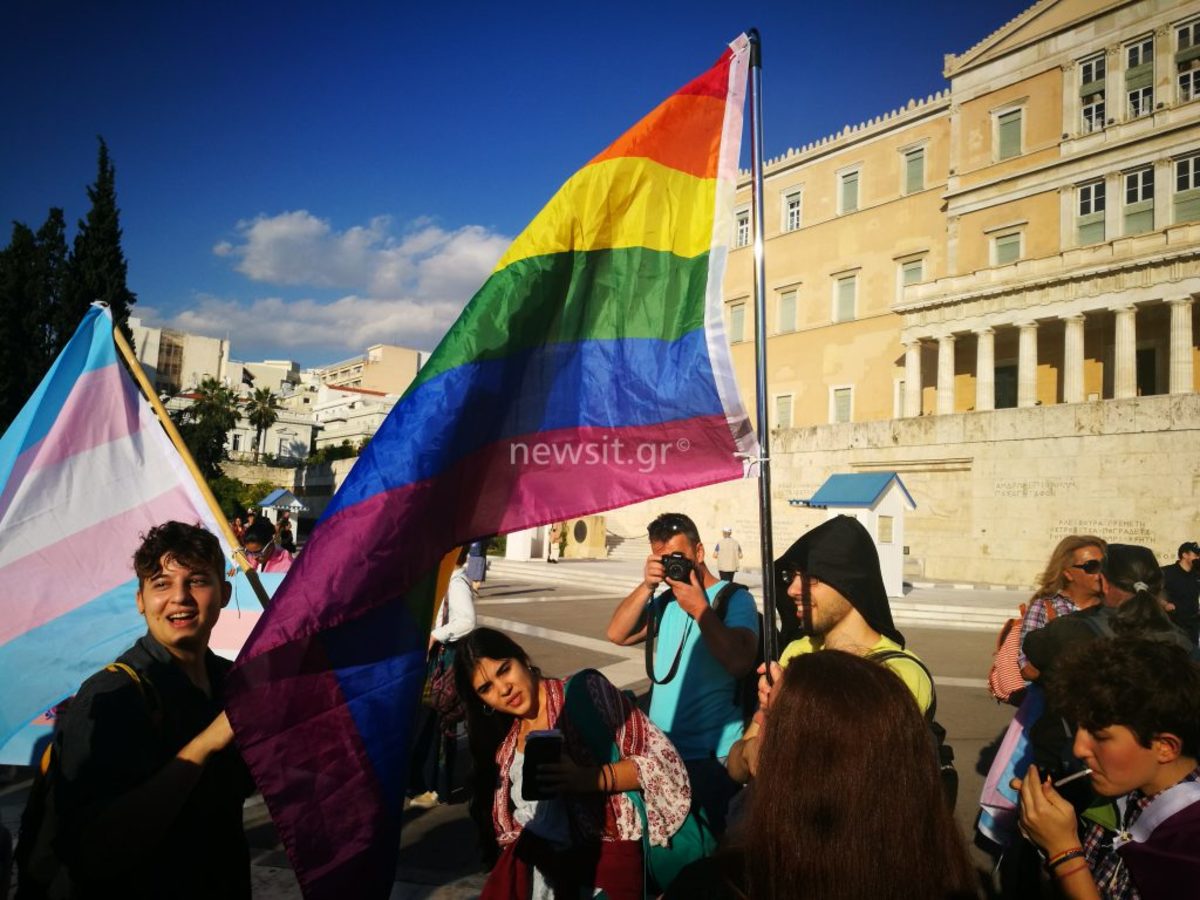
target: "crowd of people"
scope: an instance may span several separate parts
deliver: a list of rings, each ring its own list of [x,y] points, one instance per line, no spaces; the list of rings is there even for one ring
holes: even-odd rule
[[[837,516],[801,536],[774,563],[781,658],[762,661],[760,631],[777,625],[734,578],[742,555],[728,528],[714,552],[714,575],[700,532],[688,516],[670,512],[650,522],[643,576],[612,612],[606,637],[621,646],[645,643],[650,695],[642,704],[594,670],[548,678],[514,639],[475,621],[482,548],[462,548],[433,621],[426,692],[415,726],[407,807],[432,807],[451,796],[459,724],[464,721],[470,750],[469,803],[489,870],[483,898],[512,898],[968,898],[984,892],[954,817],[953,770],[936,716],[937,690],[928,668],[895,626],[871,534],[853,517]],[[1013,700],[1037,704],[1041,715],[1019,719],[1027,757],[1008,785],[1017,825],[994,849],[1004,896],[1127,899],[1195,896],[1200,879],[1200,682],[1196,629],[1200,547],[1188,542],[1165,569],[1149,549],[1075,534],[1057,544],[1020,625],[1019,660],[1026,685]],[[221,698],[228,663],[208,649],[209,635],[230,595],[220,543],[204,529],[171,521],[149,531],[133,559],[146,634],[113,664],[87,681],[60,715],[18,844],[19,897],[158,896],[168,882],[175,897],[250,897],[249,858],[241,821],[242,802],[255,788],[235,748]],[[236,536],[263,572],[290,565],[290,522],[274,525],[250,514]],[[178,849],[206,861],[185,884],[170,875]]]
[[[282,574],[289,571],[297,551],[292,523],[289,511],[281,511],[277,522],[272,523],[267,517],[258,515],[253,508],[247,510],[245,519],[239,516],[231,521],[231,529],[249,562],[255,571]]]

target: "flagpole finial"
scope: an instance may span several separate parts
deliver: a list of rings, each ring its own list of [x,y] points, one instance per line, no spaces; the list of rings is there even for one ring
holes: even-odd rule
[[[762,63],[761,56],[761,37],[757,28],[751,28],[746,32],[750,45],[750,55],[749,66],[752,68],[761,68]]]

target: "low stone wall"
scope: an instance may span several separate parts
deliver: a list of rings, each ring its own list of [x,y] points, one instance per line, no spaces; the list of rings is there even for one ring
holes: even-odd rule
[[[1200,538],[1200,395],[1186,394],[814,427],[777,432],[772,437],[773,520],[776,552],[826,517],[825,511],[790,506],[787,500],[809,498],[831,473],[897,471],[919,507],[907,515],[905,529],[910,574],[919,571],[928,579],[1004,584],[1033,584],[1057,540],[1070,533],[1094,533],[1108,540],[1148,545],[1167,563],[1183,540]],[[694,516],[710,548],[726,524],[734,527],[749,566],[759,566],[757,485],[751,481],[696,490],[606,513],[609,531],[622,536],[644,536],[645,524],[659,512],[676,509]]]
[[[222,471],[226,476],[247,484],[254,484],[262,482],[268,482],[278,487],[285,488],[291,490],[296,486],[296,473],[301,470],[294,467],[277,467],[259,464],[230,461],[226,460],[221,465]]]

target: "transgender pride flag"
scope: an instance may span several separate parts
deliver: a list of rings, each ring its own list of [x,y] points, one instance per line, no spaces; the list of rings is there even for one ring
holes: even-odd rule
[[[721,281],[730,239],[749,45],[743,35],[708,71],[671,96],[569,180],[511,246],[361,456],[251,635],[233,671],[228,711],[241,749],[267,802],[307,898],[386,897],[392,885],[408,766],[409,730],[422,680],[438,561],[450,548],[480,537],[597,512],[653,497],[743,476],[740,454],[753,454],[757,446],[736,389],[723,328]]]
[[[111,312],[96,303],[0,442],[0,746],[42,712],[75,691],[82,680],[112,661],[146,629],[136,607],[132,556],[144,531],[169,519],[201,523],[220,537],[221,532],[189,473],[146,402],[116,356]]]

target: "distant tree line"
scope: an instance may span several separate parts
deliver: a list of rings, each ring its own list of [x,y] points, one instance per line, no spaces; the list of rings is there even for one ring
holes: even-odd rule
[[[108,302],[115,320],[133,344],[126,319],[137,297],[126,285],[127,265],[121,246],[121,231],[115,185],[115,170],[104,139],[99,137],[97,179],[86,191],[92,206],[84,219],[78,221],[76,232],[69,247],[63,208],[51,207],[44,223],[35,231],[22,222],[13,222],[11,240],[0,252],[0,433],[5,432],[75,331],[92,301]]]

